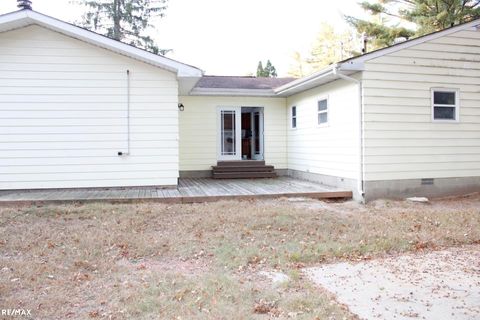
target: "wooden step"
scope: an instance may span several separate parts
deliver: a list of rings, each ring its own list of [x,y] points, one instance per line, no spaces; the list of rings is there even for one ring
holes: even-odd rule
[[[261,160],[236,160],[234,161],[218,161],[217,164],[218,167],[223,166],[221,167],[232,166],[261,166],[265,165],[265,161]]]
[[[216,166],[212,166],[212,177],[215,179],[226,179],[249,178],[272,178],[276,177],[276,173],[274,167],[270,165],[265,165],[265,161],[261,160],[239,160],[235,161],[218,161]]]
[[[212,166],[213,172],[274,172],[274,166],[268,165],[260,166],[262,165],[259,165],[255,166]]]
[[[253,178],[273,178],[277,177],[275,172],[213,172],[213,178],[216,179],[239,179],[244,178],[242,179]]]

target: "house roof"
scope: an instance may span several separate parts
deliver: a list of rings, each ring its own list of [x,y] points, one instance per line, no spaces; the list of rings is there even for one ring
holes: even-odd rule
[[[231,76],[203,76],[203,71],[190,65],[158,55],[122,42],[112,39],[91,31],[28,9],[0,15],[0,32],[5,32],[35,24],[97,46],[155,66],[177,74],[180,95],[221,95],[244,96],[289,96],[335,80],[340,78],[339,73],[349,75],[363,70],[364,62],[394,52],[459,31],[473,28],[477,31],[480,26],[480,19],[455,26],[371,52],[357,57],[350,58],[329,66],[313,74],[300,79],[288,78],[266,78]]]
[[[365,62],[376,58],[432,40],[463,30],[473,29],[479,32],[480,24],[480,18],[472,21],[451,27],[422,36],[399,43],[364,54],[360,56],[354,57],[338,62],[308,76],[291,82],[279,87],[274,90],[277,95],[284,96],[289,96],[338,79],[340,78],[339,73],[350,75],[359,71],[363,71]]]
[[[218,76],[208,75],[202,77],[191,93],[194,95],[217,95],[240,96],[275,96],[274,89],[292,81],[296,79],[290,77],[282,78],[272,78],[248,76]]]
[[[187,94],[195,85],[199,78],[203,75],[203,71],[195,67],[147,51],[125,43],[107,37],[91,31],[34,11],[29,9],[25,9],[5,14],[0,16],[0,32],[4,32],[33,25],[37,25],[85,42],[152,65],[168,71],[176,73],[179,80],[180,91]]]
[[[200,79],[196,86],[198,88],[218,88],[241,89],[273,89],[290,82],[296,79],[292,77],[280,78],[254,77],[255,76],[220,76],[206,75]]]

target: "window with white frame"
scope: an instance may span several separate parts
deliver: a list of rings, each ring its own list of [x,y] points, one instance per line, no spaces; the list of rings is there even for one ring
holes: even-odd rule
[[[323,100],[319,100],[317,105],[318,121],[318,125],[322,125],[328,123],[328,99],[321,99]]]
[[[433,88],[431,100],[432,100],[432,121],[458,121],[459,115],[459,90],[457,89]]]
[[[297,126],[297,108],[296,106],[292,106],[291,109],[291,128],[296,128]]]

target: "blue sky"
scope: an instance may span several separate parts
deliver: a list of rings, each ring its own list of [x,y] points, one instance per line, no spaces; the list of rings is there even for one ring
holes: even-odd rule
[[[255,72],[258,61],[270,59],[277,69],[280,76],[287,74],[294,50],[303,53],[307,53],[323,20],[343,30],[346,26],[342,14],[363,15],[355,0],[322,1],[318,0],[297,0],[293,1],[277,0],[170,0],[165,18],[154,20],[155,28],[151,33],[161,48],[172,48],[173,52],[168,54],[169,57],[194,65],[206,71],[207,74],[226,75],[244,75]],[[82,9],[73,4],[71,0],[32,0],[34,10],[70,22],[78,21],[81,17]],[[1,0],[0,13],[5,13],[16,9],[16,0]]]

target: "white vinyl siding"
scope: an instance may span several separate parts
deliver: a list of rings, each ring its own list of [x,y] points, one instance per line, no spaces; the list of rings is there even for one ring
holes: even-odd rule
[[[287,105],[295,105],[297,109],[297,130],[288,130],[288,169],[337,177],[358,179],[359,155],[358,157],[359,143],[358,134],[359,130],[358,109],[358,85],[341,79],[333,82],[292,96],[287,99]],[[328,95],[328,126],[324,127],[318,125],[319,101],[324,100]]]
[[[175,74],[85,43],[37,26],[0,33],[0,189],[100,187],[156,185],[176,185],[178,174],[178,104],[177,82]],[[118,157],[117,152],[127,152],[127,68],[131,74],[131,148],[129,156]]]
[[[211,170],[211,166],[216,165],[217,161],[217,106],[246,107],[264,107],[264,156],[267,164],[274,165],[276,169],[287,169],[286,145],[287,117],[285,98],[228,97],[220,96],[203,97],[199,96],[180,96],[180,102],[184,104],[185,110],[179,113],[180,133],[180,171]]]
[[[377,180],[461,177],[480,176],[480,88],[480,32],[471,30],[458,32],[380,57],[367,62],[363,73],[364,101],[365,172],[366,180],[372,181]],[[432,89],[443,89],[454,89],[457,93],[457,121],[432,121]]]

